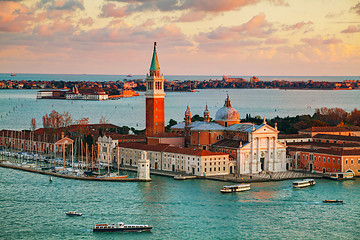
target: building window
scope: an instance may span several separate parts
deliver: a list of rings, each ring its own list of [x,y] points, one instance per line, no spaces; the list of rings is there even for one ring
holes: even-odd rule
[[[210,168],[210,173],[212,170],[212,168]]]
[[[353,164],[353,159],[351,159],[351,164]]]
[[[325,163],[326,162],[326,158],[324,156],[323,158],[323,162]]]

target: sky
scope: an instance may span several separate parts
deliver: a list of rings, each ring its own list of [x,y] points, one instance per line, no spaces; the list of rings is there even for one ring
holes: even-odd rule
[[[157,41],[157,50],[161,71],[165,75],[191,75],[278,76],[360,76],[360,1],[346,0],[184,0],[19,0],[0,0],[0,72],[7,73],[84,74],[146,74],[149,70],[153,47],[153,42]]]

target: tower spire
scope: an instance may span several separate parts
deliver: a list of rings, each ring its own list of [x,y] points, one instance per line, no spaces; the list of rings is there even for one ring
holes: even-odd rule
[[[158,59],[156,49],[156,42],[154,42],[154,47],[152,59],[150,67],[150,76],[159,76],[160,74],[160,68]]]

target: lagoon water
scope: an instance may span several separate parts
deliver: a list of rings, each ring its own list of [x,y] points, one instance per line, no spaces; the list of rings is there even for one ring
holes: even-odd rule
[[[240,193],[222,194],[218,191],[226,183],[207,180],[195,180],[177,181],[167,177],[152,176],[152,182],[127,182],[129,183],[79,181],[59,178],[53,178],[53,182],[49,182],[49,176],[9,169],[0,168],[0,239],[198,239],[358,239],[360,232],[359,224],[360,218],[360,180],[338,181],[319,179],[314,187],[293,190],[291,181],[260,183],[253,183],[251,191]],[[127,223],[149,224],[154,227],[151,233],[92,233],[92,227],[99,223],[115,223],[121,221]],[[342,199],[346,204],[322,204],[324,199]],[[67,217],[64,212],[74,210],[85,214],[81,217]]]
[[[165,120],[167,124],[171,118],[177,121],[183,121],[186,106],[189,105],[192,115],[198,114],[202,116],[207,104],[210,111],[210,117],[214,118],[216,111],[223,106],[227,94],[229,94],[233,107],[237,109],[240,114],[240,118],[245,118],[246,114],[250,114],[256,116],[271,118],[278,116],[282,117],[291,116],[295,116],[301,114],[314,114],[316,108],[325,107],[337,107],[350,111],[360,106],[360,90],[346,90],[340,91],[318,90],[293,90],[263,89],[204,89],[197,92],[167,92],[165,99]],[[145,97],[142,91],[139,97],[127,98],[98,102],[100,101],[87,101],[79,100],[75,101],[65,100],[36,99],[36,92],[39,90],[10,90],[2,89],[0,93],[0,129],[29,129],[32,117],[36,119],[37,127],[42,127],[42,116],[49,113],[53,110],[60,112],[68,111],[71,115],[73,119],[89,118],[90,123],[98,123],[102,115],[111,123],[121,126],[130,126],[139,129],[145,129]]]

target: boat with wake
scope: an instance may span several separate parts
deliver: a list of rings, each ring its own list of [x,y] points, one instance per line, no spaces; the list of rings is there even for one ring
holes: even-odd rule
[[[93,232],[136,232],[151,231],[152,227],[148,225],[127,225],[122,222],[120,222],[116,224],[107,224],[109,223],[103,224],[96,224],[94,228],[93,227]]]
[[[78,213],[77,211],[70,211],[65,213],[67,214],[65,215],[70,216],[82,216],[82,213]]]
[[[345,202],[342,200],[324,200],[323,203],[333,203],[338,204],[342,204]]]

